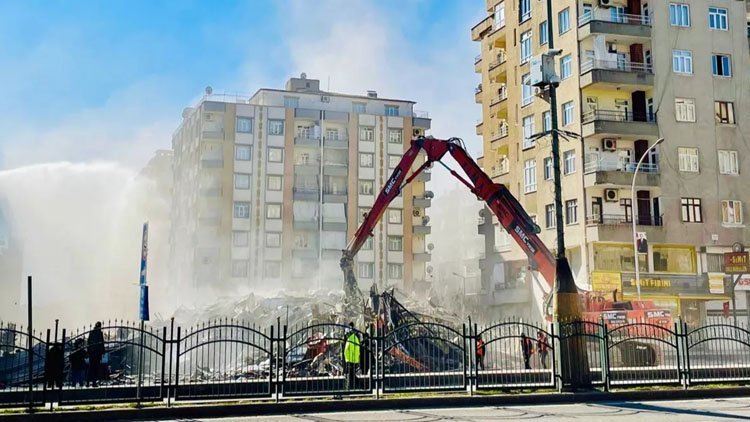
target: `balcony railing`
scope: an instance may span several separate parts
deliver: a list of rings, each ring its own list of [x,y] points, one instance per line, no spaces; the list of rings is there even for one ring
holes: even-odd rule
[[[584,173],[591,173],[601,171],[618,171],[634,173],[637,165],[637,163],[633,162],[624,163],[601,160],[587,161],[584,167]],[[639,170],[639,173],[653,173],[651,174],[659,173],[659,165],[656,163],[642,163]]]
[[[491,70],[500,65],[506,61],[506,55],[504,54],[498,54],[496,58],[493,62],[490,63],[489,68]]]
[[[413,113],[413,117],[427,119],[429,119],[429,113],[428,111],[418,110],[414,110]]]
[[[603,214],[599,215],[588,215],[586,222],[590,225],[628,225],[632,224],[632,215],[620,214]],[[636,218],[636,224],[644,226],[662,226],[663,222],[661,216],[643,215],[638,215]]]
[[[502,101],[507,99],[507,89],[500,89],[499,91],[499,95],[493,98],[490,103],[491,106],[496,104]]]
[[[628,72],[653,73],[653,68],[650,64],[620,60],[612,60],[590,59],[581,64],[581,72],[582,74],[595,69],[612,70]]]
[[[323,193],[329,195],[347,195],[347,189],[345,188],[338,187],[324,186],[323,189]]]
[[[498,132],[492,134],[491,140],[494,141],[501,139],[507,136],[508,136],[508,126],[506,125],[502,125],[498,127]]]
[[[633,25],[651,25],[651,21],[650,16],[646,15],[629,14],[621,13],[599,13],[589,12],[579,16],[578,23],[579,27],[584,25],[592,21],[600,21]]]
[[[480,83],[475,89],[475,94],[478,94],[482,92],[482,84]]]
[[[590,110],[582,114],[582,123],[588,123],[597,120],[623,122],[655,122],[655,114],[646,112],[638,113],[634,113],[633,111],[617,110],[610,110],[596,109],[594,110]]]
[[[474,62],[475,64],[479,63],[482,59],[482,57],[480,53],[479,55],[475,56],[475,62]]]

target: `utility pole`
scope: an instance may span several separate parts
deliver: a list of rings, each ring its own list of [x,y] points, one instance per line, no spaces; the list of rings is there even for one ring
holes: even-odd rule
[[[579,307],[579,294],[565,252],[563,206],[562,198],[558,125],[558,115],[556,91],[558,82],[554,81],[548,84],[550,105],[552,146],[553,176],[555,204],[556,235],[557,239],[556,270],[556,278],[554,286],[554,320],[559,323],[569,323],[573,321],[580,321],[581,315]],[[588,388],[591,384],[585,341],[583,335],[583,324],[575,323],[566,330],[568,335],[561,340],[562,376],[562,388]],[[552,0],[547,0],[547,30],[549,54],[555,55],[560,53],[554,51],[554,38]]]

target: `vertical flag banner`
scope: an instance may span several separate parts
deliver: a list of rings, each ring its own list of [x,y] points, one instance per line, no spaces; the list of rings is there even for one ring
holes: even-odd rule
[[[147,282],[147,267],[148,245],[148,224],[147,222],[143,225],[142,248],[140,271],[140,297],[139,316],[141,321],[149,321],[149,316],[148,289]]]

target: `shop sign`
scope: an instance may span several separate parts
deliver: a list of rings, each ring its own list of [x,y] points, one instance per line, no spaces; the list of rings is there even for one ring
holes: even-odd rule
[[[592,290],[601,293],[610,293],[616,290],[622,293],[622,283],[620,273],[614,272],[592,272],[591,278]]]
[[[724,290],[725,277],[725,273],[708,273],[709,286],[709,290],[711,294],[724,294],[725,288]]]
[[[750,291],[750,275],[743,275],[745,276],[741,276],[735,287],[735,291]],[[734,282],[734,277],[733,280]]]
[[[710,293],[709,288],[708,274],[692,275],[654,274],[655,273],[640,273],[640,283],[641,291],[645,293],[672,296],[683,294],[706,295]],[[637,290],[635,277],[634,273],[621,273],[622,283],[623,288],[626,293],[632,294]]]
[[[749,267],[750,259],[748,258],[749,252],[729,252],[724,254],[725,273],[730,274],[742,274],[749,273]]]

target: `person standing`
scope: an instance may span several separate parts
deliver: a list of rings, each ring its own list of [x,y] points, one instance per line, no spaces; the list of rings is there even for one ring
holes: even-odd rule
[[[478,336],[476,343],[476,355],[477,367],[480,371],[485,369],[484,361],[485,351],[485,344],[481,336]]]
[[[79,385],[83,387],[86,381],[86,351],[83,338],[78,338],[75,342],[73,351],[69,354],[69,359],[71,370],[71,383],[74,388]]]
[[[533,344],[531,338],[527,337],[524,332],[521,335],[521,344],[525,369],[531,369],[530,362],[530,358],[533,351]]]
[[[89,334],[87,344],[87,350],[89,358],[89,367],[87,385],[89,381],[96,387],[100,378],[102,356],[105,354],[105,348],[103,334],[101,328],[101,322],[96,322],[95,326]]]
[[[543,369],[547,369],[547,365],[546,361],[549,347],[548,342],[548,338],[544,332],[538,329],[537,336],[537,349],[540,363]]]
[[[354,322],[349,322],[349,331],[345,334],[344,356],[346,379],[346,389],[349,390],[355,388],[356,376],[356,370],[360,360],[360,341],[359,336],[354,327]]]

